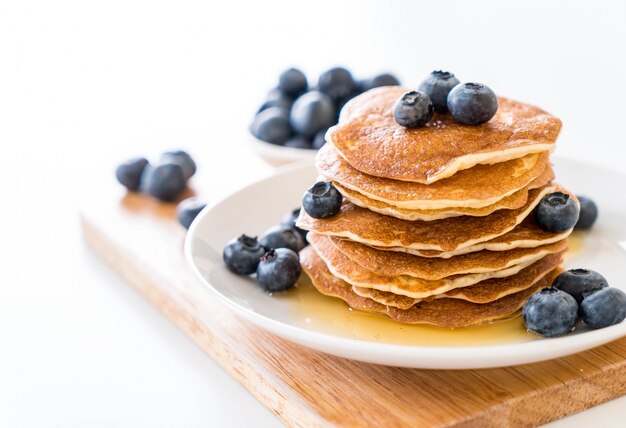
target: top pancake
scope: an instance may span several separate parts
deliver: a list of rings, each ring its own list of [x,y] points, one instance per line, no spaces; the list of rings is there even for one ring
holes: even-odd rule
[[[429,185],[412,182],[406,182],[364,174],[354,168],[337,154],[332,145],[327,144],[319,150],[316,159],[317,171],[327,179],[334,181],[345,187],[368,197],[397,207],[409,209],[440,209],[452,207],[464,207],[479,208],[491,205],[525,187],[545,172],[552,178],[547,153],[528,155],[524,157],[492,165],[479,165],[458,173],[451,177]]]
[[[494,117],[485,124],[474,126],[464,125],[455,121],[450,114],[435,114],[429,123],[424,127],[412,129],[402,127],[394,120],[393,109],[396,101],[408,90],[394,85],[373,89],[349,101],[341,112],[339,123],[328,131],[326,137],[351,166],[364,173],[375,176],[428,184],[452,176],[457,172],[481,164],[494,164],[522,157],[532,153],[539,153],[553,150],[555,141],[560,131],[561,123],[559,119],[536,107],[499,97],[499,107]]]

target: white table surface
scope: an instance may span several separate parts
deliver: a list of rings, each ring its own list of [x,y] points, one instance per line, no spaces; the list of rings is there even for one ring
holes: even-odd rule
[[[90,251],[79,236],[76,207],[80,196],[101,173],[111,174],[116,161],[135,154],[157,154],[161,149],[184,147],[197,154],[199,166],[216,187],[209,200],[268,171],[245,147],[246,126],[253,111],[282,68],[297,64],[313,75],[330,66],[342,63],[361,74],[393,70],[408,84],[415,84],[433,68],[451,69],[464,80],[485,81],[498,93],[537,104],[563,118],[564,126],[557,154],[623,170],[626,143],[623,136],[626,90],[622,77],[626,75],[624,9],[620,2],[526,1],[507,7],[504,2],[356,2],[318,1],[305,4],[290,2],[166,2],[116,0],[105,2],[60,1],[56,2],[12,1],[0,3],[0,177],[3,199],[0,215],[0,427],[120,427],[281,426],[279,421]],[[626,408],[626,397],[551,424],[555,427],[620,426]]]

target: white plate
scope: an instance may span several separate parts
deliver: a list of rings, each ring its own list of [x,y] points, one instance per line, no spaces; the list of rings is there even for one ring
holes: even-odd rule
[[[189,230],[185,246],[186,257],[191,268],[216,298],[253,323],[283,338],[323,352],[352,359],[387,365],[439,369],[467,369],[517,365],[555,358],[589,349],[626,335],[626,322],[607,328],[593,331],[579,325],[574,333],[559,338],[545,339],[526,332],[520,319],[471,329],[446,330],[429,327],[412,327],[379,320],[347,309],[342,303],[307,290],[305,286],[291,290],[284,295],[271,296],[263,292],[251,278],[242,278],[230,273],[222,264],[222,248],[227,241],[243,233],[257,235],[281,220],[286,212],[299,205],[303,192],[315,181],[316,173],[312,165],[285,168],[277,174],[245,188],[203,211]],[[584,243],[575,258],[568,263],[568,267],[585,267],[600,271],[614,287],[626,287],[626,199],[620,195],[626,185],[626,176],[582,163],[560,159],[555,162],[558,181],[577,193],[591,196],[599,205],[600,217],[593,230],[576,239]],[[334,302],[327,307],[319,302]],[[406,338],[412,338],[407,346]]]

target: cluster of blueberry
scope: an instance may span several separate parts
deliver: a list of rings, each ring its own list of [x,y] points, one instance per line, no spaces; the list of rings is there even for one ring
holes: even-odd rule
[[[523,307],[523,316],[526,327],[532,332],[549,337],[562,335],[572,331],[579,318],[590,327],[596,329],[616,324],[626,319],[626,293],[618,289],[609,288],[607,280],[600,273],[587,269],[573,269],[560,274],[554,281],[551,288],[546,288],[530,297]],[[592,227],[598,216],[597,205],[589,198],[579,195],[580,210],[574,200],[564,193],[556,192],[544,197],[535,209],[534,218],[538,225],[544,229],[553,232],[560,232],[573,228],[584,231]]]
[[[603,276],[594,271],[586,269],[574,269],[562,273],[555,280],[551,288],[546,288],[530,297],[523,307],[523,318],[527,329],[540,335],[550,337],[559,336],[573,331],[576,323],[579,318],[591,328],[595,329],[607,327],[623,321],[626,317],[626,293],[618,289],[608,287],[608,282]]]
[[[270,292],[284,291],[294,286],[301,272],[298,254],[307,244],[306,237],[307,231],[297,227],[295,223],[300,213],[300,209],[295,209],[284,218],[282,223],[269,229],[259,238],[243,235],[228,242],[223,251],[223,259],[228,269],[236,274],[245,276],[256,274],[256,279],[265,291]],[[304,193],[302,205],[305,210],[312,218],[326,218],[336,215],[341,208],[342,196],[330,182],[318,182]]]
[[[153,165],[144,157],[134,158],[120,164],[116,170],[116,177],[119,182],[130,191],[141,191],[160,200],[168,202],[173,201],[181,195],[187,186],[187,181],[196,173],[196,164],[188,153],[181,150],[169,151],[162,154],[157,164]]]
[[[495,114],[498,108],[498,102],[496,94],[487,86],[479,83],[461,83],[452,73],[443,71],[434,71],[419,85],[418,90],[405,93],[397,102],[394,107],[394,116],[398,124],[404,127],[411,128],[421,127],[427,124],[435,112],[440,113],[450,112],[455,120],[465,125],[478,125],[489,121]]]
[[[134,158],[122,163],[117,167],[115,175],[119,183],[131,191],[141,191],[162,201],[170,202],[176,199],[184,192],[188,181],[196,172],[196,165],[192,158],[187,152],[180,150],[164,152],[154,166],[144,157]],[[192,197],[184,200],[178,204],[176,212],[179,223],[187,229],[206,204],[201,198]]]
[[[280,75],[278,86],[270,91],[251,124],[250,131],[257,138],[266,142],[287,147],[303,149],[319,149],[325,142],[324,137],[327,129],[337,122],[340,110],[347,101],[367,90],[381,86],[398,85],[399,81],[392,75],[387,73],[378,75],[370,79],[355,80],[350,72],[342,67],[335,67],[320,74],[317,87],[310,87],[304,73],[298,69],[292,68],[285,71]]]
[[[259,238],[243,235],[228,242],[223,251],[223,259],[228,269],[236,274],[245,276],[256,274],[256,280],[266,292],[284,291],[294,286],[301,272],[298,254],[307,244],[305,231],[296,227],[295,222],[301,210],[297,209],[287,215],[282,223],[269,229]]]

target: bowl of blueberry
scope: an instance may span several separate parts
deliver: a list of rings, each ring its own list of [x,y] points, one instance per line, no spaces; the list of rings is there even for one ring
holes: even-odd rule
[[[379,74],[373,77],[364,79],[355,79],[350,71],[342,67],[334,67],[322,73],[314,86],[300,69],[290,68],[281,73],[276,86],[268,92],[250,126],[250,144],[257,154],[269,163],[276,166],[292,162],[305,161],[313,161],[317,150],[325,144],[325,135],[328,128],[336,124],[342,107],[351,99],[373,87],[399,85],[399,81],[394,75],[387,73]]]

